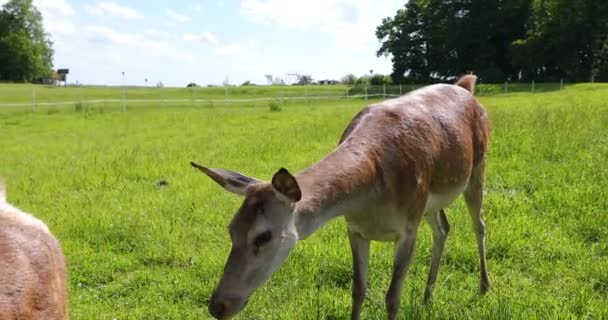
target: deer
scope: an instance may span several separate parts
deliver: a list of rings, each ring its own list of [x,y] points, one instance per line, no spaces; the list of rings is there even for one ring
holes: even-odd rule
[[[6,199],[6,187],[4,180],[0,178],[0,319],[7,320],[65,320],[69,319],[67,306],[66,263],[60,244],[50,231],[45,223],[28,213],[24,212],[8,203]]]
[[[244,308],[253,292],[267,281],[278,270],[298,241],[305,239],[331,219],[341,216],[345,218],[353,266],[351,319],[359,319],[366,296],[370,241],[394,242],[394,258],[391,282],[385,296],[385,303],[388,319],[397,319],[403,284],[413,259],[417,235],[422,219],[432,228],[433,249],[424,296],[424,303],[431,302],[446,241],[450,228],[444,209],[462,194],[470,215],[477,242],[480,271],[480,295],[486,294],[491,286],[487,268],[485,239],[486,229],[482,208],[483,194],[490,129],[487,113],[474,95],[477,76],[470,74],[459,78],[454,84],[433,84],[410,92],[402,96],[369,105],[356,114],[344,131],[336,148],[311,166],[294,175],[282,167],[266,182],[234,171],[210,168],[191,161],[192,166],[201,171],[226,190],[245,198],[228,227],[232,245],[220,279],[209,300],[208,312],[217,319],[231,318]]]

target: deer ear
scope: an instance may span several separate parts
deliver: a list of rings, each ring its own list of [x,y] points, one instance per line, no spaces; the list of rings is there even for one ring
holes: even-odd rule
[[[274,189],[287,198],[290,202],[296,202],[300,200],[302,196],[301,191],[295,178],[286,170],[287,169],[282,168],[272,177],[272,185]]]
[[[239,173],[223,169],[212,169],[205,167],[191,161],[191,165],[204,173],[225,189],[233,193],[244,196],[247,194],[247,189],[249,185],[259,182],[256,179],[249,177],[243,175]]]

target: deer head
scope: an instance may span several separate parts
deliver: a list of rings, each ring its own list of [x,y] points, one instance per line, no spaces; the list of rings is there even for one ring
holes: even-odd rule
[[[226,190],[246,198],[230,223],[229,230],[232,247],[225,265],[223,275],[213,293],[209,305],[209,313],[219,319],[229,318],[243,309],[254,290],[264,284],[286,259],[298,239],[298,235],[295,227],[293,214],[295,203],[301,199],[302,195],[296,179],[285,169],[281,168],[272,178],[271,182],[265,182],[234,172],[222,169],[210,169],[192,162],[191,165],[203,172]]]

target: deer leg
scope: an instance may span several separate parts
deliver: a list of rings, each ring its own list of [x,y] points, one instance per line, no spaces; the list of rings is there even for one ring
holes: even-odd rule
[[[355,232],[349,227],[348,230],[348,235],[352,253],[353,261],[353,276],[352,299],[352,304],[351,319],[356,320],[360,319],[361,310],[365,299],[367,284],[368,265],[370,249],[370,241],[362,238],[359,234]]]
[[[417,233],[418,225],[410,222],[406,229],[406,231],[395,244],[395,253],[392,277],[389,288],[386,294],[385,300],[389,320],[393,320],[397,318],[397,314],[399,309],[401,298],[402,286],[406,275],[408,271],[413,257]]]
[[[473,170],[468,186],[464,193],[464,199],[471,217],[476,237],[480,264],[480,293],[483,295],[490,289],[491,285],[487,269],[485,238],[486,228],[483,219],[482,205],[483,193],[485,162],[481,162]]]
[[[426,287],[425,291],[424,302],[429,303],[432,298],[434,288],[445,244],[450,228],[447,218],[443,209],[435,213],[427,215],[426,218],[432,229],[433,235],[433,250],[430,268]]]

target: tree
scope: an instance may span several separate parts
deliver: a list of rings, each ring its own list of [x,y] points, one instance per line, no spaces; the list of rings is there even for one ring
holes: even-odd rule
[[[272,85],[285,85],[285,81],[282,78],[276,77],[273,80]]]
[[[266,74],[265,77],[268,84],[272,85],[274,83],[273,76],[272,74]]]
[[[342,76],[341,82],[345,84],[354,85],[357,81],[357,77],[353,74],[349,74],[343,77]]]
[[[514,42],[513,47],[516,52],[515,64],[522,69],[525,77],[535,79],[557,80],[564,78],[575,81],[588,81],[592,79],[608,79],[606,68],[607,52],[604,46],[608,38],[608,2],[600,0],[580,0],[576,1],[558,0],[534,0],[528,29],[525,36]]]
[[[380,74],[373,74],[369,79],[369,83],[372,85],[381,85],[390,84],[391,80],[390,77]]]
[[[416,82],[447,81],[460,74],[473,71],[485,82],[523,80],[557,81],[561,79],[575,81],[608,80],[608,1],[600,0],[409,0],[403,9],[397,11],[394,17],[386,17],[376,29],[376,36],[382,43],[376,55],[390,56],[393,64],[392,79],[396,82],[407,80]]]
[[[298,74],[297,77],[297,84],[300,85],[304,85],[311,84],[313,80],[311,75],[302,75]]]
[[[32,81],[36,79],[52,76],[52,59],[54,54],[49,34],[45,33],[40,12],[36,9],[31,0],[9,0],[0,11],[0,62],[0,80],[11,81]]]
[[[376,30],[376,36],[382,43],[377,55],[392,56],[393,66],[392,80],[398,83],[406,79],[418,82],[447,81],[457,75],[473,70],[485,81],[501,81],[517,74],[512,63],[511,43],[525,34],[525,26],[529,14],[530,0],[411,0],[393,17],[385,18]]]

